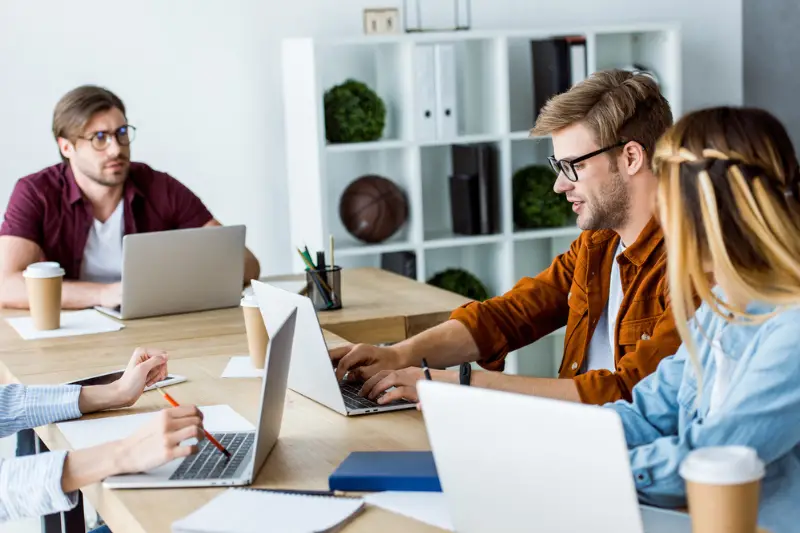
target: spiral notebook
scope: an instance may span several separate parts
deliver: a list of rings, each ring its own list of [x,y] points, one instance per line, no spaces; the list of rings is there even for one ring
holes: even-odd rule
[[[246,489],[228,489],[201,508],[184,518],[172,523],[172,533],[259,533],[273,531],[284,533],[303,533],[336,532],[361,512],[365,506],[362,499],[324,496],[294,494]]]

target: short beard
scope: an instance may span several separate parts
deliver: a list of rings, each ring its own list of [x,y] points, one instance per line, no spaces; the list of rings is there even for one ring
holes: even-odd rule
[[[587,209],[589,216],[579,223],[579,227],[583,230],[590,230],[617,229],[623,227],[629,219],[630,202],[630,195],[624,180],[619,172],[613,172],[609,183],[601,189],[597,195],[592,200],[591,209]]]
[[[120,177],[107,178],[102,174],[102,170],[98,173],[84,169],[79,167],[84,176],[85,176],[90,180],[102,186],[109,187],[116,187],[122,184],[126,181],[129,170],[129,167],[126,167],[124,172]]]

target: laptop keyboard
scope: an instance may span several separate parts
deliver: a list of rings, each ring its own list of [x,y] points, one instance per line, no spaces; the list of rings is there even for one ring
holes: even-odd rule
[[[231,458],[227,457],[208,440],[203,440],[197,454],[186,457],[175,472],[170,476],[169,480],[222,479],[228,479],[232,478],[242,463],[249,458],[254,442],[255,432],[244,432],[242,433],[215,433],[211,435],[231,453]]]
[[[348,410],[356,410],[368,408],[373,408],[400,405],[406,405],[412,402],[405,400],[399,400],[391,402],[387,404],[380,404],[365,397],[360,397],[359,392],[363,384],[362,383],[342,382],[340,388],[344,399],[345,405]]]

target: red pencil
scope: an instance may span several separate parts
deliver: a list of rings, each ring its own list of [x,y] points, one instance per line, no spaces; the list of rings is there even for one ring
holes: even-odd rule
[[[204,429],[203,431],[206,438],[219,450],[229,458],[232,457],[231,453],[226,449],[210,434]],[[163,391],[160,387],[156,386],[158,390],[173,407],[178,407],[179,405],[169,394]]]

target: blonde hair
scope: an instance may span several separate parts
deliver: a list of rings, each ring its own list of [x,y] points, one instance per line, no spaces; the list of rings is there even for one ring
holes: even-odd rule
[[[647,154],[652,154],[657,140],[672,123],[672,113],[668,102],[662,95],[657,84],[650,76],[617,69],[596,72],[564,93],[555,96],[548,100],[539,113],[534,127],[530,132],[532,136],[544,136],[581,121],[594,133],[596,143],[601,147],[611,146],[622,140],[634,140],[641,144]]]
[[[677,328],[688,350],[699,380],[698,390],[702,390],[702,372],[688,324],[690,311],[695,309],[695,295],[708,305],[712,311],[730,322],[759,324],[775,314],[755,316],[732,303],[715,297],[705,266],[712,265],[714,276],[725,280],[727,288],[749,301],[759,301],[778,306],[800,304],[800,209],[798,185],[800,177],[796,155],[784,127],[774,116],[760,109],[721,107],[694,112],[684,117],[662,137],[657,146],[653,160],[654,171],[658,177],[658,216],[664,229],[668,262],[667,270],[672,309]]]

